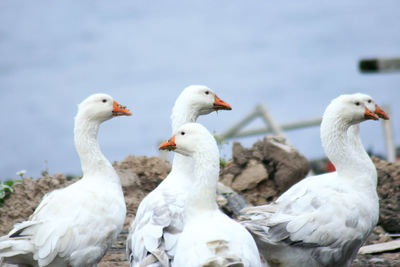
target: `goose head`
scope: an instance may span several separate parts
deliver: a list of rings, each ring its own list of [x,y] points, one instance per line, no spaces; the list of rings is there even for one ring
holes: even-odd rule
[[[365,103],[366,95],[357,93],[357,94],[346,95],[342,95],[334,99],[327,108],[324,114],[324,117],[334,117],[339,119],[349,125],[356,124],[366,120],[378,120],[379,118],[377,114],[375,114],[375,110],[373,111],[369,108],[376,106],[372,105],[373,104],[367,105],[368,101]]]
[[[198,115],[205,115],[218,110],[230,110],[232,109],[230,105],[221,99],[209,88],[205,86],[201,85],[192,85],[185,88],[180,95],[176,101],[175,106],[182,106],[191,113]]]
[[[389,115],[380,107],[379,107],[371,96],[364,94],[358,93],[360,94],[356,94],[361,98],[365,105],[368,109],[376,114],[380,118],[387,120],[389,119]]]
[[[120,116],[125,115],[129,116],[131,114],[130,110],[125,107],[121,105],[110,96],[106,94],[93,94],[80,103],[78,107],[78,113],[77,117],[84,117],[88,120],[92,121],[103,122],[110,119],[115,116]]]
[[[186,123],[177,130],[177,131],[169,140],[162,143],[159,148],[161,150],[167,150],[176,152],[182,154],[186,156],[193,156],[196,152],[203,151],[207,151],[211,152],[214,147],[218,150],[217,145],[215,139],[205,127],[198,123]]]

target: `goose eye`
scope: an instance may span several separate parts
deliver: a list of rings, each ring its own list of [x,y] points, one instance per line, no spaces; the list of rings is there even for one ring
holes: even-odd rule
[[[107,99],[103,99],[102,102],[105,103],[107,102]]]
[[[181,135],[185,135],[185,132],[183,131],[182,130]]]
[[[368,103],[371,103],[373,101],[370,99],[369,98]]]
[[[360,102],[358,101],[354,103],[356,104],[355,105],[359,106],[360,104]]]
[[[205,91],[205,94],[208,95],[209,95],[210,92],[209,91]]]

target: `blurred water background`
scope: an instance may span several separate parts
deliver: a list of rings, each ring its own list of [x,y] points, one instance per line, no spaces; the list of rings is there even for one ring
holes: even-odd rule
[[[132,109],[134,116],[118,118],[107,122],[100,129],[99,142],[104,153],[110,161],[121,160],[129,154],[140,155],[158,155],[157,142],[171,136],[169,115],[174,102],[182,89],[191,84],[204,84],[215,90],[220,97],[231,104],[234,110],[201,117],[199,121],[218,134],[242,118],[259,103],[265,104],[277,123],[286,123],[320,116],[331,99],[343,93],[363,92],[372,95],[378,103],[391,105],[396,144],[400,144],[400,74],[359,74],[358,60],[367,57],[391,57],[400,55],[400,4],[399,0],[273,1],[250,0],[246,1],[229,0],[177,1],[104,1],[69,0],[55,1],[1,0],[0,5],[0,88],[1,92],[0,119],[0,179],[15,178],[17,170],[26,169],[28,176],[38,177],[42,170],[80,175],[80,163],[73,144],[73,121],[78,103],[92,93],[103,92],[111,94],[116,100]],[[319,137],[319,127],[286,132],[291,143],[310,159],[324,156]],[[366,148],[384,155],[384,141],[380,122],[365,122],[361,129],[363,142]],[[230,158],[231,142],[222,148],[221,156]],[[246,146],[251,146],[259,136],[239,140]],[[249,126],[263,126],[261,120]]]

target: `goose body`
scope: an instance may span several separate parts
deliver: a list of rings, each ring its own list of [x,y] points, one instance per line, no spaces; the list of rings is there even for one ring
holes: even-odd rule
[[[368,101],[371,97],[361,94],[341,95],[332,101],[325,111],[321,125],[321,141],[327,156],[336,168],[336,172],[316,176],[308,177],[294,185],[277,199],[274,203],[267,205],[245,209],[241,218],[241,223],[252,232],[262,256],[273,266],[349,266],[356,255],[358,250],[371,232],[378,220],[379,212],[379,199],[376,191],[377,175],[375,167],[362,145],[358,132],[358,124],[367,119],[378,119],[374,104],[372,112],[368,107],[372,105]],[[378,110],[383,112],[377,105]]]
[[[9,234],[0,238],[0,262],[13,263],[19,266],[66,266],[76,267],[95,266],[102,258],[121,230],[125,219],[126,210],[124,198],[119,178],[109,161],[101,153],[97,140],[99,125],[104,121],[119,115],[130,115],[130,111],[117,103],[107,94],[96,94],[89,97],[81,103],[75,121],[74,135],[76,148],[82,163],[83,176],[80,180],[62,189],[55,190],[45,195],[42,201],[28,220],[15,225]]]
[[[170,263],[175,253],[177,241],[183,228],[184,220],[183,214],[187,193],[192,185],[191,181],[186,178],[192,174],[193,162],[191,158],[176,154],[173,160],[171,172],[160,184],[160,185],[146,196],[139,205],[135,219],[131,223],[130,229],[127,240],[127,256],[132,267],[137,266],[170,266]],[[197,120],[198,116],[205,115],[217,110],[228,110],[232,108],[229,105],[216,96],[212,90],[205,86],[192,85],[184,89],[175,102],[171,116],[173,133],[181,126],[188,122],[193,122]]]
[[[176,250],[172,265],[177,267],[218,266],[261,266],[260,259],[255,242],[248,231],[238,223],[234,221],[220,211],[216,202],[216,191],[219,174],[219,151],[214,137],[202,125],[195,123],[189,123],[182,126],[169,141],[161,145],[161,149],[172,149],[193,159],[193,167],[191,176],[185,177],[194,184],[188,192],[184,209],[184,224],[183,231],[177,243]]]

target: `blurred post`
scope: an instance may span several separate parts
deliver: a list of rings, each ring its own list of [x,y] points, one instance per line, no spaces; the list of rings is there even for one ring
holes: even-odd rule
[[[400,58],[372,58],[370,59],[361,59],[359,62],[359,69],[361,73],[369,73],[390,72],[400,72]]]
[[[385,144],[387,156],[387,161],[392,162],[396,161],[396,149],[394,137],[392,121],[391,119],[389,120],[382,120],[384,133]],[[390,118],[392,115],[390,106],[384,104],[383,108]]]

